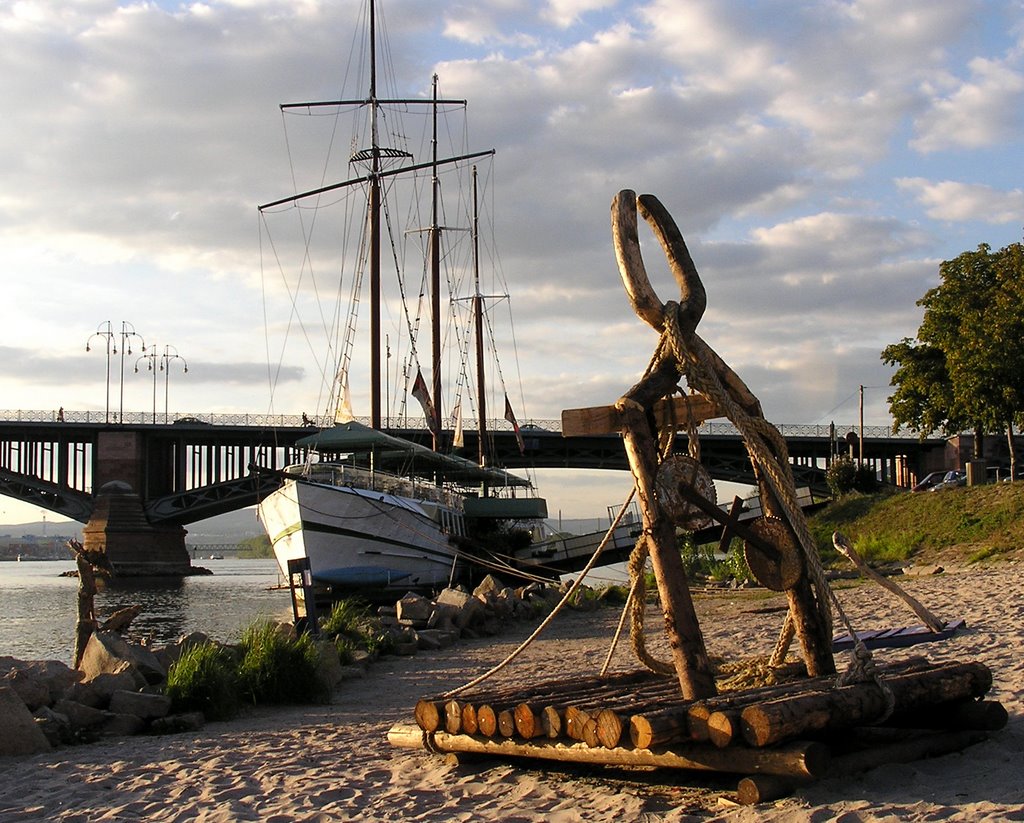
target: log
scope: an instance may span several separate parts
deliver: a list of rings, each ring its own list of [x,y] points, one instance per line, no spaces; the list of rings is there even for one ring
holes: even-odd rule
[[[417,700],[414,710],[414,717],[418,726],[423,730],[429,732],[435,731],[441,727],[442,720],[445,716],[445,708],[443,703],[436,701],[425,699]]]
[[[918,601],[893,581],[877,572],[867,564],[855,550],[848,540],[838,532],[833,532],[833,544],[837,550],[848,558],[863,576],[871,580],[895,595],[906,603],[915,614],[925,623],[932,632],[938,633],[945,629],[945,624]]]
[[[702,395],[697,394],[663,399],[656,402],[652,410],[657,427],[662,430],[673,424],[683,426],[690,422],[696,425],[702,422],[720,417],[721,413],[712,401]],[[594,407],[563,410],[561,415],[562,431],[563,437],[568,437],[607,434],[621,432],[624,424],[621,413],[614,406]]]
[[[553,739],[558,738],[561,734],[563,725],[561,715],[552,706],[547,706],[542,711],[540,716],[542,733],[548,738]]]
[[[590,747],[583,743],[568,744],[540,739],[528,743],[514,740],[489,740],[467,735],[451,735],[442,731],[427,734],[412,724],[399,724],[391,729],[387,737],[393,746],[412,748],[426,748],[431,751],[472,753],[531,758],[540,760],[616,766],[660,767],[745,774],[773,774],[803,778],[819,778],[826,775],[830,758],[827,746],[819,742],[800,741],[766,749],[752,749],[741,747],[718,749],[707,746],[684,746],[663,750]]]
[[[630,718],[630,735],[633,745],[644,748],[688,740],[697,741],[709,741],[707,722],[713,712],[721,709],[738,708],[789,693],[805,693],[813,691],[827,691],[834,688],[835,676],[819,676],[814,678],[804,678],[751,689],[728,692],[698,701],[678,703],[672,706],[635,713]],[[889,674],[918,670],[930,665],[925,657],[916,656],[880,668],[881,672]]]
[[[996,731],[1005,727],[1008,721],[1008,712],[1002,704],[996,701],[980,700],[969,700],[940,705],[924,710],[917,710],[899,713],[887,721],[887,725],[903,728]]]
[[[744,708],[742,714],[742,731],[744,739],[752,746],[761,747],[813,733],[872,723],[886,711],[886,699],[878,685],[872,682],[840,687],[830,691],[787,696]],[[944,664],[932,669],[888,677],[886,682],[894,697],[896,712],[982,695],[992,686],[991,671],[981,663]]]
[[[616,403],[626,423],[623,439],[632,472],[636,483],[644,529],[648,535],[649,552],[656,579],[673,662],[682,695],[687,700],[716,694],[715,681],[691,597],[681,556],[675,543],[675,526],[659,511],[655,486],[657,467],[657,448],[648,426],[643,405],[631,398],[647,388],[640,384]],[[671,392],[661,391],[662,396]]]
[[[596,716],[596,731],[599,744],[607,748],[614,748],[618,746],[622,738],[627,725],[618,713],[610,709],[604,709]]]
[[[477,715],[476,707],[471,704],[467,703],[463,706],[462,713],[462,730],[467,734],[476,734],[478,730]]]
[[[749,806],[786,797],[792,794],[799,784],[791,778],[764,774],[746,776],[739,781],[737,788],[737,799],[740,804]]]
[[[485,704],[477,707],[477,714],[478,730],[479,734],[489,737],[493,737],[497,732],[498,727],[497,714],[491,706]]]
[[[542,723],[540,713],[535,711],[529,703],[521,703],[514,708],[513,713],[515,728],[520,737],[528,740],[542,733]]]
[[[509,738],[513,736],[515,732],[515,723],[513,709],[506,709],[499,712],[497,716],[497,722],[498,730],[503,737]]]
[[[459,702],[455,700],[451,700],[445,703],[445,730],[450,733],[460,733],[462,726],[462,708]]]
[[[685,740],[688,734],[687,718],[683,711],[659,716],[635,715],[630,718],[629,731],[632,744],[637,748],[650,749],[679,741]]]
[[[731,709],[724,709],[712,712],[708,718],[707,725],[709,740],[715,747],[722,748],[730,745],[741,737],[741,709],[733,708]]]
[[[835,757],[827,771],[828,777],[844,777],[890,763],[906,763],[930,757],[934,757],[962,750],[986,739],[988,735],[986,731],[962,730],[933,732],[921,736],[906,738],[900,741],[877,746]]]

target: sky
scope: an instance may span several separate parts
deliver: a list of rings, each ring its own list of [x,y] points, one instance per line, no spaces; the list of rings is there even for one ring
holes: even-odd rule
[[[427,97],[434,72],[444,95],[469,99],[467,126],[474,146],[495,148],[494,240],[510,298],[518,366],[503,366],[520,421],[557,419],[562,409],[611,403],[639,378],[654,348],[656,335],[631,312],[622,289],[611,245],[608,205],[621,188],[656,194],[678,223],[708,292],[708,308],[697,331],[749,385],[773,423],[855,423],[862,385],[866,425],[887,424],[890,370],[879,359],[884,346],[915,335],[922,316],[916,301],[938,282],[938,263],[985,242],[996,249],[1021,239],[1023,221],[1024,3],[962,0],[834,0],[819,2],[715,0],[473,0],[380,0],[395,88],[403,95]],[[353,59],[363,0],[216,0],[200,3],[99,0],[0,0],[0,179],[0,409],[104,410],[109,385],[113,407],[138,412],[168,406],[172,414],[317,412],[322,382],[307,349],[278,346],[272,335],[290,311],[281,284],[267,281],[267,243],[256,206],[295,191],[279,103],[338,97]],[[553,512],[579,517],[622,499],[599,475],[540,480]],[[647,236],[644,255],[661,299],[677,297],[661,253]],[[107,382],[104,331],[136,330],[130,355],[112,357],[113,377]],[[149,353],[172,353],[169,383],[155,382],[139,347],[144,339]],[[366,401],[353,379],[354,412],[367,415]]]

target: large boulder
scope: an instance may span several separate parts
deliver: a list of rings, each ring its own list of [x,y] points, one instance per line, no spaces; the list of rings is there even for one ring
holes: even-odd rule
[[[129,667],[117,673],[107,672],[102,672],[89,680],[76,683],[66,692],[65,696],[70,700],[95,708],[104,709],[108,707],[115,692],[120,691],[135,691],[139,687],[138,680],[138,673]]]
[[[52,705],[75,683],[81,679],[82,674],[59,661],[53,660],[31,661],[12,660],[7,672],[0,680],[0,684],[10,686],[16,690],[31,711],[45,705]]]
[[[121,690],[113,693],[109,705],[109,710],[116,714],[133,715],[145,721],[163,717],[170,713],[171,699],[165,695],[160,694]]]
[[[72,729],[77,732],[91,730],[103,724],[106,719],[107,713],[102,710],[87,706],[68,699],[62,699],[54,705],[53,710],[69,718]]]
[[[42,731],[38,726],[33,716],[14,689],[8,686],[0,686],[0,756],[26,755],[49,751],[53,748]]]
[[[417,628],[426,627],[434,607],[432,602],[424,596],[410,592],[403,596],[396,604],[396,617],[401,624],[413,626]]]
[[[450,606],[455,610],[453,620],[455,626],[461,630],[467,629],[477,618],[485,608],[481,600],[466,592],[459,589],[446,588],[438,595],[436,602],[438,606]]]
[[[89,680],[104,672],[117,674],[126,670],[137,672],[142,681],[138,686],[161,683],[166,679],[166,671],[152,651],[138,644],[129,643],[117,633],[98,631],[91,636],[85,650],[79,668],[83,672],[85,680]]]

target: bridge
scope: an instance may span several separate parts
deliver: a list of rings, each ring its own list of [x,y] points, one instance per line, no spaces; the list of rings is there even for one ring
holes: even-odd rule
[[[105,487],[136,496],[129,519],[137,525],[135,536],[155,530],[175,544],[183,540],[184,525],[256,503],[280,483],[273,473],[253,473],[252,465],[274,470],[302,461],[307,454],[295,442],[332,421],[291,415],[189,414],[164,423],[145,413],[124,414],[123,419],[110,423],[102,412],[0,410],[0,493],[87,524],[86,539],[99,518],[106,530],[109,503],[98,492]],[[487,421],[493,461],[509,469],[629,469],[619,434],[563,438],[560,421],[532,420],[522,424],[523,451],[510,424],[503,419]],[[947,466],[947,441],[894,434],[887,426],[863,428],[863,458],[884,481],[905,487],[924,474]],[[778,425],[788,445],[797,483],[825,494],[824,470],[836,454],[860,455],[857,427]],[[714,479],[753,484],[753,475],[741,437],[730,424],[711,420],[698,427],[702,461]],[[430,436],[419,418],[384,421],[390,433],[427,445]],[[465,421],[465,454],[476,455],[479,445],[473,421]],[[686,449],[686,434],[680,434],[679,449]],[[121,511],[113,519],[125,522],[127,515]]]

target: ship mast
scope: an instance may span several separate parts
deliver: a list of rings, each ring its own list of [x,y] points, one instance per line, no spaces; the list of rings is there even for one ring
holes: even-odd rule
[[[437,157],[436,113],[439,105],[466,105],[466,100],[438,99],[435,80],[432,98],[381,98],[377,96],[376,35],[376,17],[375,0],[369,0],[370,84],[368,98],[281,104],[281,110],[323,107],[368,106],[370,113],[371,146],[353,153],[349,162],[369,164],[367,174],[264,204],[257,208],[262,211],[339,189],[364,183],[368,184],[367,208],[370,278],[370,365],[371,427],[381,429],[382,382],[381,377],[381,223],[382,181],[391,176],[431,169],[433,174],[433,207],[431,232],[432,278],[433,385],[434,429],[440,431],[440,304],[439,289],[440,273],[439,227],[437,221],[438,169],[442,166],[494,155],[494,148],[441,159]],[[432,105],[435,115],[433,156],[430,161],[384,169],[384,160],[412,160],[412,155],[402,150],[380,145],[378,129],[378,114],[381,107],[390,105]]]
[[[474,164],[472,172],[473,220],[472,229],[474,280],[473,313],[474,317],[479,420],[479,465],[487,466],[487,431],[483,331],[483,299],[480,289],[479,254],[479,219],[477,193],[477,169]]]

